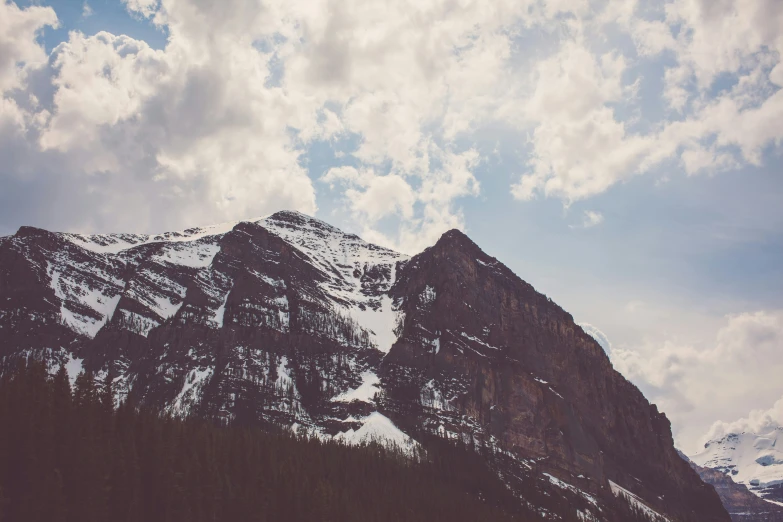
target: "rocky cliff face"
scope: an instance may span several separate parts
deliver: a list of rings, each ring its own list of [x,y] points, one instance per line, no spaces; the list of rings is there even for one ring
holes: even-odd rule
[[[524,509],[548,519],[621,521],[633,510],[650,520],[691,521],[729,521],[717,496],[675,452],[668,420],[613,368],[600,346],[577,326],[570,315],[481,250],[461,232],[449,231],[432,247],[412,258],[369,244],[301,213],[283,212],[258,220],[153,236],[135,235],[80,236],[22,227],[16,235],[0,239],[0,362],[7,365],[22,357],[44,358],[53,367],[64,364],[73,371],[115,372],[119,389],[136,400],[175,413],[282,424],[354,443],[381,436],[409,450],[451,440],[473,448],[504,481]]]

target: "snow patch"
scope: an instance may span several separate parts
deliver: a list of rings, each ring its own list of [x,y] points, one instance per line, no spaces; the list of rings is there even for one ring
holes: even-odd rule
[[[355,389],[344,392],[334,398],[333,401],[340,402],[350,402],[354,400],[368,402],[372,402],[374,395],[379,389],[380,380],[374,372],[370,371],[366,371],[361,374],[362,382],[360,386]]]
[[[233,284],[232,287],[227,290],[221,302],[220,306],[216,309],[215,314],[212,319],[212,321],[218,328],[222,328],[224,323],[224,319],[226,303],[230,293],[233,288]]]
[[[64,233],[60,235],[75,245],[90,251],[103,254],[117,254],[125,250],[147,244],[165,242],[170,243],[195,241],[205,237],[222,235],[230,231],[242,221],[229,222],[175,232],[168,232],[156,235],[136,234],[105,234],[89,235]]]
[[[433,408],[438,410],[449,411],[453,409],[449,402],[437,387],[434,379],[430,379],[423,387],[420,394],[420,401],[422,405]]]
[[[71,354],[69,354],[69,360],[65,363],[65,368],[72,387],[73,386],[77,377],[83,370],[83,358],[76,358]]]
[[[50,280],[50,286],[54,291],[55,295],[60,301],[60,316],[64,324],[76,332],[93,339],[98,332],[112,316],[121,297],[119,293],[115,295],[106,295],[98,290],[86,287],[62,276],[60,271],[56,269],[49,263],[47,269]],[[83,315],[69,309],[66,305],[68,299],[90,308],[99,315],[100,319]]]
[[[610,487],[613,494],[617,497],[621,497],[621,496],[627,500],[629,504],[642,511],[654,522],[671,522],[668,518],[653,510],[638,496],[610,480],[609,481]]]
[[[214,258],[220,250],[220,245],[216,243],[200,242],[195,242],[191,243],[171,243],[166,245],[163,249],[161,253],[154,257],[155,261],[196,268],[204,268],[210,266]]]
[[[396,446],[404,451],[409,452],[415,448],[416,444],[411,438],[394,425],[392,421],[385,416],[378,412],[374,412],[364,419],[362,427],[355,431],[352,429],[338,434],[333,438],[351,445],[359,445],[365,443],[376,442],[382,444]]]
[[[186,414],[195,401],[197,394],[203,386],[206,381],[210,378],[214,371],[214,367],[208,367],[204,368],[194,369],[189,372],[186,378],[182,388],[173,402],[170,409],[175,413],[182,414]]]
[[[173,303],[168,297],[153,295],[150,298],[154,304],[151,308],[161,317],[165,320],[175,315],[185,301],[181,300],[177,303]]]
[[[425,306],[430,304],[434,302],[437,297],[437,293],[434,287],[429,286],[431,285],[426,285],[425,289],[421,293],[419,297],[421,304],[425,305]]]
[[[291,387],[295,398],[299,398],[298,390],[296,389],[295,382],[288,367],[288,361],[286,356],[281,356],[277,369],[277,376],[276,387],[285,388]]]
[[[574,486],[563,481],[555,477],[548,473],[542,473],[548,479],[550,483],[562,489],[567,490],[573,493],[580,495],[593,505],[597,507],[597,500],[591,495]]]
[[[482,340],[476,337],[470,335],[464,332],[460,332],[461,336],[469,340],[488,348],[495,350],[499,350],[499,348],[488,344]]]
[[[400,313],[393,309],[393,303],[390,297],[385,295],[380,298],[381,304],[377,311],[367,306],[364,311],[357,307],[349,308],[348,312],[351,318],[358,323],[361,327],[369,332],[371,338],[381,352],[388,353],[393,345],[396,341],[397,337],[394,331],[396,327]]]

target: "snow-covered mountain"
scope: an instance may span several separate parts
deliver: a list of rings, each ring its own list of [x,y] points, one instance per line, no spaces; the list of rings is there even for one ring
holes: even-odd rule
[[[474,450],[520,500],[520,508],[549,520],[629,521],[634,509],[644,520],[729,521],[715,493],[675,452],[668,419],[612,367],[603,349],[567,313],[457,231],[446,232],[436,244],[412,258],[366,242],[318,220],[295,212],[280,212],[265,218],[150,236],[133,234],[75,235],[23,227],[13,236],[0,238],[0,369],[24,358],[44,359],[53,369],[65,364],[73,376],[82,369],[104,375],[111,369],[121,392],[137,402],[176,414],[193,414],[221,421],[272,423],[351,443],[383,438],[409,452],[456,443]]]
[[[759,433],[746,432],[729,434],[719,439],[708,442],[702,451],[690,458],[698,465],[719,471],[731,477],[736,483],[745,485],[752,492],[764,499],[783,506],[783,427],[771,426]]]
[[[692,466],[704,482],[714,487],[733,522],[778,522],[783,521],[783,507],[772,501],[766,501],[749,491],[744,484],[735,483],[730,477],[731,475],[715,469],[699,466],[684,454],[680,453],[681,457]]]

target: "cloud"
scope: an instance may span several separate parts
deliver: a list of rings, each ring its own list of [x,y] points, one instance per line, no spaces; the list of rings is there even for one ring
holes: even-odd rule
[[[775,124],[783,115],[783,96],[781,92],[783,37],[774,28],[783,24],[783,8],[773,0],[763,2],[684,0],[666,3],[664,20],[649,20],[629,14],[633,9],[609,8],[595,20],[583,20],[571,41],[565,41],[557,52],[535,65],[534,93],[527,101],[525,113],[534,126],[529,173],[522,175],[511,191],[518,200],[530,200],[538,194],[560,198],[568,203],[600,194],[618,182],[649,171],[669,159],[679,159],[687,174],[737,169],[743,162],[760,165],[763,148],[771,144],[779,146],[783,137],[783,128]],[[685,118],[669,118],[649,122],[645,131],[630,131],[627,118],[618,117],[618,108],[638,106],[637,89],[644,77],[627,83],[629,60],[653,61],[666,51],[677,64],[666,69],[663,99]],[[600,54],[591,51],[588,36],[610,22],[628,33],[634,41],[636,58],[629,52]],[[732,88],[715,96],[710,91],[716,78],[723,73],[737,81]],[[740,150],[740,158],[734,153],[733,146]]]
[[[51,7],[33,6],[20,10],[14,2],[1,2],[0,7],[0,61],[0,93],[4,94],[14,89],[22,88],[25,84],[26,78],[30,70],[41,66],[46,63],[47,56],[43,46],[38,43],[37,38],[40,32],[47,26],[57,27],[58,23],[57,15]]]
[[[747,417],[741,418],[731,422],[718,421],[713,424],[710,429],[703,438],[705,442],[719,439],[729,434],[736,434],[747,432],[763,434],[775,429],[780,429],[783,425],[783,396],[768,410],[752,410]]]
[[[594,325],[588,323],[579,323],[579,326],[589,335],[595,339],[608,355],[611,354],[612,349],[612,345],[607,335]]]
[[[570,225],[571,228],[590,228],[596,226],[604,222],[604,216],[599,212],[590,210],[584,211],[582,222],[578,225]]]
[[[531,200],[537,192],[571,201],[582,199],[603,192],[619,180],[633,173],[644,154],[650,149],[650,141],[643,137],[629,136],[624,123],[617,121],[607,104],[621,99],[627,90],[622,81],[622,74],[626,67],[625,59],[620,55],[609,53],[598,57],[577,42],[567,42],[552,56],[538,63],[534,71],[535,87],[525,106],[525,116],[535,127],[532,137],[533,152],[529,161],[533,173],[524,175],[512,189],[513,196],[521,200]]]
[[[2,171],[3,180],[24,178],[41,187],[51,172],[101,199],[114,200],[113,191],[123,190],[136,203],[103,208],[75,204],[59,222],[67,228],[180,227],[208,221],[244,218],[287,207],[313,213],[318,207],[307,155],[318,142],[328,145],[336,161],[323,169],[350,167],[373,176],[324,184],[324,197],[346,201],[350,216],[363,220],[363,234],[405,251],[417,251],[450,227],[464,228],[463,201],[482,192],[476,169],[493,154],[479,144],[486,127],[501,128],[527,152],[509,190],[521,203],[540,196],[560,199],[567,205],[602,193],[667,161],[677,163],[686,174],[713,173],[762,162],[764,148],[781,142],[783,110],[780,22],[781,10],[773,0],[756,3],[727,0],[716,5],[694,0],[679,0],[641,11],[633,0],[595,5],[582,1],[469,1],[456,8],[451,0],[362,2],[233,0],[221,4],[167,0],[123,0],[129,12],[167,30],[167,45],[160,51],[132,38],[103,32],[90,36],[74,31],[48,57],[36,39],[42,28],[58,23],[53,9],[3,3],[0,70],[0,130],[24,142]],[[665,69],[665,85],[658,93],[648,88],[647,65]],[[645,109],[652,102],[665,103],[666,111],[651,116]],[[713,91],[713,82],[731,76],[730,87]],[[599,214],[589,214],[584,226],[599,224]]]
[[[26,160],[35,165],[36,184],[43,184],[56,161],[59,176],[69,177],[74,188],[95,194],[97,200],[112,201],[118,205],[90,205],[85,215],[72,219],[69,226],[145,229],[149,227],[179,227],[222,220],[248,218],[282,208],[295,208],[312,214],[317,210],[313,186],[300,161],[304,148],[289,129],[309,119],[315,108],[297,97],[264,85],[270,74],[267,62],[272,58],[241,39],[227,39],[217,17],[206,24],[195,42],[181,27],[180,15],[192,15],[186,7],[183,14],[175,9],[165,12],[170,25],[170,40],[165,50],[152,50],[145,42],[104,32],[91,36],[72,31],[67,40],[56,47],[49,58],[53,95],[45,108],[28,108],[18,120],[25,120]],[[39,46],[17,43],[23,58],[45,69]],[[199,44],[212,31],[217,37],[206,52]],[[2,176],[19,175],[23,165],[21,160],[10,173],[5,169]],[[35,38],[34,25],[29,31],[20,35],[20,40]],[[35,7],[20,13],[47,14]],[[72,208],[70,213],[85,213],[85,209]],[[256,35],[263,35],[263,28],[255,28]],[[2,8],[16,10],[11,3]],[[43,18],[42,24],[55,19]]]
[[[695,78],[699,90],[707,89],[718,75],[725,72],[739,73],[757,60],[756,54],[780,53],[783,48],[783,38],[779,30],[783,21],[783,7],[775,0],[750,1],[746,0],[726,0],[719,2],[711,2],[707,0],[689,0],[674,2],[666,6],[666,22],[670,27],[679,26],[676,48],[679,67],[688,72],[677,76],[686,81],[691,77]]]
[[[748,404],[765,404],[782,394],[783,388],[779,377],[783,369],[783,311],[775,310],[739,314],[727,316],[715,335],[714,341],[702,344],[686,343],[674,338],[661,341],[647,341],[635,346],[612,346],[611,359],[616,369],[640,387],[651,401],[657,402],[676,424],[686,429],[679,434],[682,444],[693,444],[697,440],[703,443],[704,432],[716,419],[744,415]],[[714,436],[725,423],[718,423],[707,436]],[[754,413],[753,419],[762,418]]]
[[[82,17],[85,18],[92,16],[95,13],[86,0],[83,4],[82,13]]]
[[[321,181],[329,183],[332,187],[337,183],[343,183],[349,186],[345,192],[348,204],[355,213],[365,219],[369,219],[372,224],[385,217],[396,214],[406,218],[411,216],[416,198],[410,185],[401,177],[395,174],[377,175],[371,170],[360,171],[353,167],[334,167],[321,177]]]
[[[146,18],[150,18],[157,14],[160,7],[160,3],[159,0],[122,0],[129,12],[133,13]]]
[[[464,222],[460,213],[453,208],[453,202],[458,198],[477,194],[479,189],[478,182],[472,172],[478,160],[478,153],[472,149],[461,153],[445,152],[432,145],[428,151],[428,157],[437,162],[437,167],[427,167],[425,175],[404,177],[393,173],[380,175],[370,168],[359,169],[348,166],[332,168],[319,179],[331,187],[344,186],[344,199],[356,222],[363,224],[362,236],[379,244],[387,245],[402,251],[414,253],[434,243],[444,231],[454,228],[464,228]],[[402,218],[402,224],[395,236],[390,237],[378,231],[375,226],[377,222],[392,215]],[[415,206],[418,202],[424,209],[420,215],[415,215]]]

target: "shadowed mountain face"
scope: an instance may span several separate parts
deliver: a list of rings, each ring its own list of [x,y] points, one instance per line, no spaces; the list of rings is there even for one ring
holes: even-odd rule
[[[524,506],[550,520],[622,521],[628,520],[729,521],[717,495],[674,451],[669,421],[615,370],[598,344],[575,324],[571,316],[457,231],[447,232],[434,246],[411,258],[368,243],[313,218],[294,212],[282,212],[263,219],[159,235],[72,235],[22,227],[16,235],[0,239],[0,365],[25,357],[44,359],[53,369],[64,363],[73,375],[83,368],[99,373],[113,370],[119,388],[134,400],[177,414],[194,414],[217,419],[283,424],[352,443],[382,437],[408,449],[456,441],[475,449]]]

